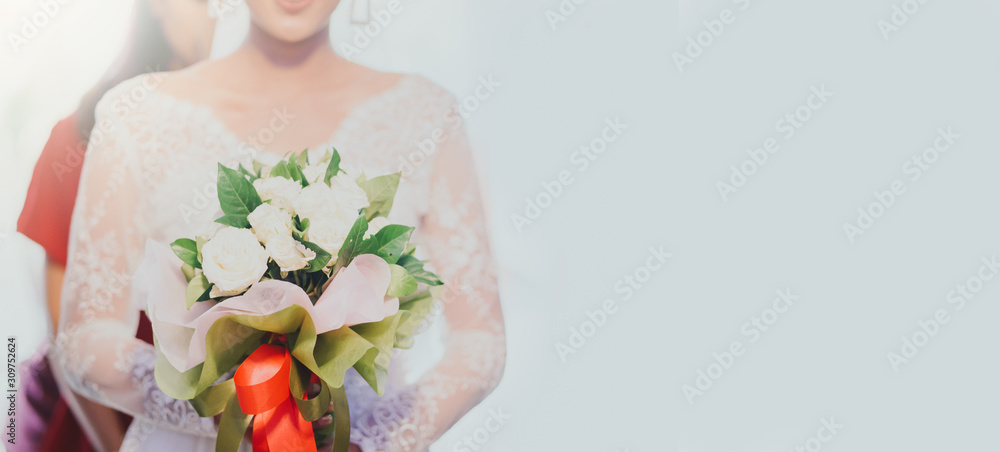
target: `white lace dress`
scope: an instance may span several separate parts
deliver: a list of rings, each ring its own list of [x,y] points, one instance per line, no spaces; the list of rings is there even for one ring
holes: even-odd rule
[[[215,192],[216,162],[232,165],[252,160],[275,161],[280,157],[255,148],[231,133],[209,108],[157,90],[154,76],[144,75],[125,82],[108,92],[97,106],[97,124],[87,153],[71,230],[69,259],[62,296],[63,314],[54,351],[62,377],[80,394],[135,416],[122,450],[212,451],[216,431],[212,420],[200,418],[187,401],[172,400],[157,388],[154,378],[154,348],[134,337],[143,300],[132,300],[130,285],[148,238],[168,243],[179,237],[194,237],[221,214]],[[400,359],[418,350],[395,352],[387,393],[380,399],[352,369],[345,384],[351,404],[352,441],[366,452],[424,450],[498,384],[505,360],[505,338],[494,269],[481,202],[467,140],[453,109],[454,97],[422,77],[404,76],[392,88],[372,96],[348,115],[329,141],[342,155],[346,168],[362,168],[370,175],[404,171],[390,220],[418,226],[413,240],[421,244],[434,269],[449,286],[432,329],[417,337],[417,345],[439,343],[441,352],[435,361]],[[326,149],[314,149],[316,158]]]

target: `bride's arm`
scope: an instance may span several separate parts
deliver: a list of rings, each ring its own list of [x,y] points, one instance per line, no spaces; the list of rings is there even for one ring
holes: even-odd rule
[[[142,156],[143,145],[137,137],[143,120],[141,111],[112,111],[109,100],[129,87],[120,85],[107,94],[97,107],[96,118],[99,130],[95,130],[86,154],[70,235],[69,256],[62,293],[62,312],[54,351],[59,372],[69,386],[79,394],[152,423],[197,434],[211,434],[214,428],[211,419],[200,419],[188,402],[171,399],[159,390],[154,379],[155,352],[151,346],[135,337],[138,321],[138,311],[130,302],[133,273],[142,255],[143,245],[150,232],[141,209],[149,199],[149,189],[157,183],[148,176],[157,172]]]
[[[420,245],[429,253],[430,263],[447,286],[441,305],[448,328],[445,354],[441,361],[414,384],[383,397],[367,412],[353,420],[352,442],[360,445],[365,452],[382,451],[424,451],[460,418],[481,401],[497,386],[502,376],[506,353],[504,323],[500,305],[494,265],[487,234],[487,226],[467,138],[462,129],[453,132],[448,140],[441,145],[433,160],[429,210],[423,221],[423,239]]]

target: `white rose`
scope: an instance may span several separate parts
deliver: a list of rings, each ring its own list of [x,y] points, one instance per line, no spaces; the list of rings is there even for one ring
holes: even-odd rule
[[[341,171],[349,175],[358,175],[363,174],[363,171],[358,167],[353,166],[349,164],[342,162],[340,166]],[[353,177],[356,181],[357,176]]]
[[[369,221],[368,229],[365,234],[364,238],[366,239],[380,231],[384,227],[392,223],[386,218],[384,217],[377,217]]]
[[[313,166],[308,166],[302,169],[303,174],[308,182],[311,184],[320,183],[324,177],[326,173],[326,166],[316,165],[311,165]]]
[[[302,188],[299,182],[278,176],[274,177],[256,179],[253,183],[255,189],[263,201],[271,201],[271,204],[286,210],[292,215],[295,215],[294,201],[298,196]]]
[[[302,190],[294,202],[295,212],[303,219],[308,219],[314,221],[337,214],[333,191],[326,185],[322,183],[317,184],[312,184]]]
[[[238,295],[260,280],[267,270],[268,254],[253,233],[246,229],[227,227],[216,233],[214,237],[205,244],[202,249],[202,265],[205,277],[214,285],[210,293],[211,297],[229,296]]]
[[[331,254],[336,255],[346,239],[353,225],[353,221],[339,216],[331,215],[327,215],[311,221],[308,231],[306,233],[306,240],[314,243]]]
[[[257,207],[254,211],[249,214],[247,218],[251,225],[251,230],[256,236],[258,240],[266,245],[271,238],[277,236],[291,236],[293,226],[291,214],[284,210],[269,204],[265,203]]]
[[[335,205],[340,209],[349,211],[356,216],[359,210],[369,206],[369,201],[366,193],[357,183],[354,179],[346,175],[342,174],[331,178],[330,185],[333,192]]]
[[[316,253],[309,249],[289,235],[283,235],[281,236],[276,236],[267,242],[266,247],[267,252],[278,265],[281,271],[294,271],[302,269],[309,266],[309,262],[316,257]]]

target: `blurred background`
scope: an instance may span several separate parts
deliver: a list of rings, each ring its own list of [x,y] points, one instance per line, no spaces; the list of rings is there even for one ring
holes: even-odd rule
[[[494,248],[501,266],[509,355],[501,387],[435,444],[433,451],[460,451],[496,409],[511,417],[472,450],[680,451],[684,452],[816,450],[879,451],[999,450],[997,437],[1000,367],[993,351],[1000,338],[1000,311],[991,263],[1000,249],[1000,215],[993,199],[1000,190],[998,1],[847,0],[833,3],[786,0],[513,0],[502,2],[402,0],[403,9],[354,60],[379,69],[423,74],[466,100],[485,76],[502,84],[486,99],[480,99],[466,122],[488,192]],[[41,298],[42,251],[13,231],[34,163],[54,122],[67,115],[115,57],[126,30],[130,0],[70,0],[19,53],[0,45],[0,278],[3,334],[19,336],[22,359],[48,334]],[[21,18],[40,9],[35,0],[9,0],[0,7],[0,31],[20,30]],[[346,11],[337,11],[331,40],[350,44],[363,29],[349,24]],[[906,191],[883,200],[896,182]],[[219,28],[241,26],[238,13]],[[950,321],[928,327],[942,310]]]

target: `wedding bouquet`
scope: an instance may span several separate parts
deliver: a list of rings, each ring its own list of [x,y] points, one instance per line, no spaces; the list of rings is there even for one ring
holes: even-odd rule
[[[170,246],[151,241],[146,245],[146,256],[137,273],[137,295],[144,300],[153,326],[156,353],[155,376],[158,386],[171,398],[189,400],[201,417],[220,416],[216,451],[236,451],[252,420],[253,451],[315,451],[322,438],[334,434],[334,451],[347,451],[350,435],[349,409],[343,385],[346,371],[352,366],[381,397],[393,348],[410,348],[415,330],[440,296],[441,282],[414,254],[414,245],[409,242],[413,227],[388,223],[400,173],[368,178],[363,174],[348,174],[340,168],[340,156],[334,149],[316,164],[309,164],[307,152],[291,155],[271,167],[255,162],[252,168],[218,166],[218,198],[224,214],[206,234],[174,241]],[[314,435],[311,423],[327,413],[332,401],[333,421],[327,429]],[[306,394],[310,384],[320,386],[319,394]]]

